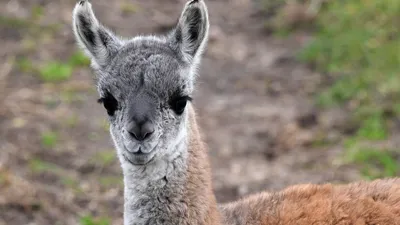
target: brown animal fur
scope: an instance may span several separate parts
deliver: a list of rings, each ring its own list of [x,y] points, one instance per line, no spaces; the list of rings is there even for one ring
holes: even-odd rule
[[[189,216],[190,222],[187,224],[221,225],[220,216],[218,212],[216,200],[212,190],[211,175],[211,171],[207,152],[205,144],[201,140],[193,108],[192,109],[191,104],[188,108],[189,112],[189,135],[190,139],[188,151],[189,151],[188,172],[188,178],[185,195],[189,201],[188,203],[189,211]]]
[[[189,224],[226,225],[395,225],[400,224],[400,178],[377,180],[370,182],[360,182],[344,185],[323,184],[323,185],[306,184],[291,186],[279,192],[256,194],[233,203],[220,206],[217,211],[217,204],[212,191],[211,177],[206,147],[201,141],[193,108],[190,106],[190,139],[189,152],[190,156],[188,173],[187,192],[188,199],[192,200],[189,206],[192,216]]]

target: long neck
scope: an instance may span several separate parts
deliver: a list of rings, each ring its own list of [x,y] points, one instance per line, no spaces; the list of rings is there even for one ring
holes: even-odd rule
[[[195,115],[191,106],[188,106],[189,111],[187,131],[187,137],[180,143],[176,146],[178,154],[172,158],[160,160],[153,164],[139,169],[133,170],[124,169],[125,196],[124,225],[158,224],[169,225],[220,225],[220,220],[216,202],[212,189],[210,167],[206,148],[201,140],[196,121]]]

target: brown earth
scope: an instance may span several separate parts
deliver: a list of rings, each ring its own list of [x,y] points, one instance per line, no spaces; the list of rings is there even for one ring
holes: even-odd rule
[[[49,61],[56,60],[64,62],[77,50],[71,30],[71,14],[75,1],[47,0],[0,0],[0,103],[0,225],[45,224],[78,224],[82,216],[106,217],[114,224],[122,224],[122,209],[123,199],[121,171],[107,130],[105,111],[96,103],[97,95],[90,70],[86,67],[76,68],[70,80],[54,84],[42,82],[35,73],[21,65],[22,58],[28,58],[37,68]],[[215,191],[220,202],[230,201],[247,194],[263,190],[273,190],[297,183],[344,182],[361,179],[355,167],[341,165],[341,130],[345,130],[346,113],[339,110],[322,112],[314,107],[313,100],[315,93],[322,84],[322,76],[296,60],[295,54],[310,39],[306,33],[298,33],[284,39],[272,36],[265,31],[264,22],[267,18],[260,12],[258,3],[247,0],[208,0],[211,23],[211,36],[209,46],[201,69],[195,101],[205,139],[211,150]],[[92,3],[99,19],[123,36],[164,32],[174,25],[184,0],[111,1],[97,0]],[[50,131],[57,134],[56,144],[47,145],[42,135]]]

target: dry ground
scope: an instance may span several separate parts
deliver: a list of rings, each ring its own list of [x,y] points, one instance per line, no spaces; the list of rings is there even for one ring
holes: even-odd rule
[[[92,222],[91,218],[104,217],[113,224],[122,224],[122,184],[121,171],[108,134],[105,111],[96,102],[97,97],[91,73],[87,66],[74,66],[72,76],[62,82],[44,82],[37,73],[51,61],[65,63],[77,51],[71,29],[71,14],[75,1],[47,0],[0,0],[0,103],[0,225],[40,224],[44,225],[103,224]],[[195,102],[205,139],[210,146],[215,190],[219,201],[225,202],[253,192],[278,189],[291,184],[309,182],[345,182],[361,178],[355,168],[340,164],[340,131],[346,132],[347,126],[343,123],[346,113],[339,111],[321,112],[314,107],[312,98],[321,83],[321,76],[297,61],[294,56],[309,38],[301,33],[285,39],[270,36],[265,32],[263,20],[255,3],[248,0],[208,0],[212,26],[209,47],[202,65]],[[142,1],[120,0],[111,1],[97,0],[92,2],[99,19],[123,36],[163,32],[174,25],[184,0],[152,0]]]

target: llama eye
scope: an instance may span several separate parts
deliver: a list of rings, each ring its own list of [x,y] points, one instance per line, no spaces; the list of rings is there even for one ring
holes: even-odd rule
[[[118,102],[114,97],[114,96],[107,92],[106,95],[98,100],[99,103],[102,103],[105,108],[106,109],[109,116],[114,116],[116,110],[118,110]]]
[[[180,97],[175,99],[170,102],[170,105],[172,109],[176,114],[181,115],[184,111],[185,108],[187,104],[187,101],[191,101],[191,98],[188,96],[183,96],[185,97]]]

